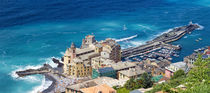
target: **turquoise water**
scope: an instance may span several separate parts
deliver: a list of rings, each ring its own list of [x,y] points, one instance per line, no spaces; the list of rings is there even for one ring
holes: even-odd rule
[[[210,35],[209,31],[210,27],[210,1],[206,0],[140,0],[117,0],[113,1],[109,0],[104,1],[90,0],[59,0],[61,1],[53,0],[39,0],[41,1],[33,0],[30,1],[26,0],[0,0],[0,64],[1,68],[0,69],[0,93],[28,93],[37,91],[37,90],[47,86],[46,83],[50,85],[49,81],[45,81],[43,76],[37,75],[16,79],[14,71],[22,69],[38,67],[44,63],[48,63],[53,64],[50,60],[51,57],[61,57],[66,48],[70,46],[71,42],[75,42],[77,47],[79,47],[84,36],[90,34],[94,34],[97,40],[102,40],[106,38],[111,38],[119,40],[119,41],[129,37],[134,37],[128,40],[119,42],[123,48],[131,47],[140,45],[171,28],[188,24],[188,22],[192,20],[193,22],[198,23],[204,27],[204,29],[195,31],[191,34],[185,36],[181,39],[173,43],[175,44],[179,44],[183,47],[179,58],[175,58],[174,61],[181,61],[185,55],[186,56],[192,53],[194,49],[205,46],[210,45]],[[199,42],[194,41],[199,38],[204,39]],[[127,30],[123,30],[124,24],[127,28]]]

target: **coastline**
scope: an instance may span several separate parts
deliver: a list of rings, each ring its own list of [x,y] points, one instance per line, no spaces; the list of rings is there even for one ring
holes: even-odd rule
[[[52,61],[57,64],[60,64],[56,67],[52,68],[50,68],[50,71],[48,68],[49,72],[41,73],[34,73],[36,74],[40,74],[45,76],[45,78],[50,79],[48,80],[52,81],[52,83],[48,88],[43,90],[41,93],[42,93],[56,92],[56,86],[58,89],[58,85],[60,84],[57,84],[61,82],[57,79],[61,79],[59,78],[55,79],[57,78],[52,75],[56,75],[55,72],[57,71],[61,73],[63,73],[57,70],[58,69],[63,67],[61,66],[63,66],[61,62],[60,63],[58,59],[57,61],[54,57],[52,60]],[[72,82],[69,84],[73,84],[75,82]],[[183,35],[182,34],[180,38],[183,36],[185,35]],[[156,38],[161,36],[162,35],[156,37]],[[171,31],[167,32],[168,33]],[[30,75],[29,73],[28,75]]]
[[[46,89],[41,92],[44,93],[49,93],[55,91],[56,79],[51,76],[48,74],[42,74],[45,76],[45,80],[47,78],[48,79],[53,82],[52,83],[47,89]]]

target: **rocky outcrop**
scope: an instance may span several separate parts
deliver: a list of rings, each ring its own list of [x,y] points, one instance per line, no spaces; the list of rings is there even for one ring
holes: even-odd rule
[[[42,74],[50,72],[53,68],[48,64],[44,64],[43,67],[36,69],[29,69],[22,71],[17,71],[16,73],[19,77],[23,77],[29,75],[38,74]]]

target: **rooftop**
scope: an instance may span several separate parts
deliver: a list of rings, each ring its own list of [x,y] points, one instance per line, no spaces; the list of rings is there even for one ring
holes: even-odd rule
[[[123,70],[118,72],[122,74],[123,74],[129,77],[139,75],[144,73],[145,71],[140,68],[141,67],[137,67],[135,68],[131,68],[128,70]]]
[[[101,93],[99,92],[104,93],[116,93],[116,90],[115,90],[107,85],[105,84],[101,84],[103,85],[92,86],[94,87],[85,88],[81,89],[82,92],[87,93]]]
[[[101,77],[99,78],[94,79],[86,81],[85,81],[81,83],[79,83],[72,85],[66,87],[69,89],[71,89],[78,90],[78,91],[83,88],[87,88],[99,85],[105,84],[111,87],[118,85],[123,85],[126,81],[120,82],[119,80],[108,77]],[[123,84],[121,84],[122,82]]]
[[[186,64],[185,62],[178,62],[170,64],[178,68],[183,69],[185,68]]]
[[[91,57],[93,57],[99,55],[98,53],[94,52],[90,53],[89,53],[81,55],[78,57],[82,60],[87,60]]]
[[[112,71],[113,71],[115,70],[111,67],[106,67],[102,68],[98,69],[98,70],[100,73],[104,73]]]
[[[136,63],[128,62],[119,62],[117,63],[113,63],[111,66],[114,68],[112,69],[119,70],[127,68],[135,67],[136,65]]]
[[[94,51],[94,48],[90,47],[86,48],[79,49],[81,48],[76,48],[76,54],[80,54],[92,51]]]

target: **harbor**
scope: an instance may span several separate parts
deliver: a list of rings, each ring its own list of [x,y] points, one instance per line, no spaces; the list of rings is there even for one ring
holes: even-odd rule
[[[100,57],[99,61],[107,63],[110,61],[109,65],[112,65],[118,62],[123,64],[124,60],[120,61],[122,60],[120,59],[124,59],[129,62],[128,63],[145,61],[146,60],[151,62],[153,61],[160,65],[162,68],[157,68],[164,72],[164,66],[169,65],[169,64],[172,59],[171,55],[172,56],[179,57],[178,52],[181,48],[181,46],[179,45],[173,45],[168,43],[175,41],[179,39],[187,33],[188,33],[200,27],[196,24],[191,24],[193,23],[189,24],[189,25],[176,28],[175,28],[167,33],[162,34],[164,35],[159,36],[151,41],[149,41],[145,44],[137,47],[128,48],[121,51],[120,45],[115,42],[116,41],[109,39],[104,40],[106,41],[98,42],[96,41],[94,36],[90,35],[86,36],[83,40],[82,45],[80,49],[75,46],[73,42],[71,46],[71,47],[67,49],[64,56],[61,60],[62,61],[61,63],[58,59],[52,58],[52,61],[57,64],[57,67],[53,68],[48,64],[44,64],[41,68],[35,69],[27,69],[23,71],[17,71],[16,74],[20,77],[24,77],[29,75],[40,74],[44,75],[46,79],[48,79],[53,82],[52,83],[48,88],[43,91],[42,92],[42,93],[46,93],[65,92],[66,87],[76,84],[83,81],[91,80],[92,67],[94,63]],[[84,66],[84,68],[82,69],[75,69],[79,67],[80,66]],[[107,54],[106,50],[113,51],[109,53],[111,54]],[[87,74],[80,74],[79,72],[83,72],[82,71]],[[154,76],[155,75],[160,73],[159,72],[155,72]],[[162,61],[167,63],[168,64],[162,63],[160,62]],[[114,57],[112,56],[106,56],[109,55],[115,55]],[[93,46],[94,43],[96,47],[91,47]],[[121,56],[118,55],[121,53]],[[90,60],[90,59],[94,59],[95,60]],[[68,68],[68,67],[72,67],[73,68]],[[89,46],[90,44],[91,46],[90,48]],[[101,51],[101,55],[99,54]],[[78,56],[78,58],[75,57]],[[74,74],[77,73],[78,72],[78,74]],[[104,51],[102,50],[105,49]],[[85,68],[86,70],[83,69]]]
[[[178,40],[182,37],[187,33],[191,33],[192,31],[197,29],[201,27],[197,24],[193,24],[191,21],[187,26],[178,27],[173,29],[170,31],[161,35],[150,41],[146,42],[146,44],[135,47],[133,47],[125,49],[122,50],[122,58],[126,59],[125,60],[130,58],[131,57],[138,56],[142,56],[153,51],[153,50],[160,49],[166,49],[176,51],[176,50],[180,50],[181,48],[181,46],[177,45],[172,45],[167,43],[170,43],[174,41]],[[155,53],[159,55],[163,55],[165,54]],[[172,52],[168,52],[171,53],[168,55],[171,55]],[[167,56],[166,54],[165,56]],[[177,56],[176,54],[175,56]]]

